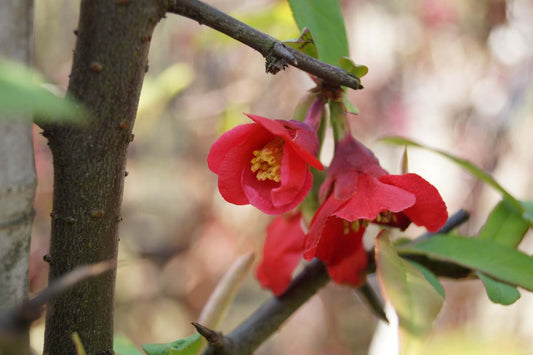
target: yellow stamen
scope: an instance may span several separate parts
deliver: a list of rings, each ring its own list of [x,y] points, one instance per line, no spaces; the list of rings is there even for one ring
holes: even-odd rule
[[[381,223],[386,224],[391,223],[391,220],[395,222],[397,222],[397,219],[395,215],[394,215],[389,211],[383,211],[385,212],[380,212],[377,216],[375,220],[377,223]]]
[[[251,171],[256,174],[256,178],[260,181],[271,180],[279,183],[281,179],[281,165],[283,154],[283,146],[285,142],[282,138],[278,137],[268,143],[260,150],[253,151],[254,158],[251,159]]]
[[[358,232],[358,231],[360,227],[360,222],[361,221],[357,220],[353,222],[352,223],[352,229],[354,232]]]

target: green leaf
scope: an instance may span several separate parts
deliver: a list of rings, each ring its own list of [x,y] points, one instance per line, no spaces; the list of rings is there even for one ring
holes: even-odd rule
[[[83,117],[84,113],[83,109],[70,98],[61,98],[53,94],[48,90],[44,88],[45,83],[41,76],[37,73],[15,62],[0,60],[0,119],[5,120],[22,119],[33,120],[32,115],[39,115],[38,119],[43,122],[54,121],[79,120]]]
[[[506,200],[501,200],[491,212],[487,220],[476,238],[490,240],[498,244],[512,247],[516,247],[520,242],[529,228],[529,224],[523,219],[521,214]]]
[[[417,243],[398,247],[398,251],[402,254],[422,254],[440,260],[449,261],[465,267],[480,271],[489,276],[509,284],[521,287],[533,292],[533,258],[513,248],[497,244],[489,240],[465,237],[444,235],[437,235],[429,239],[423,240]]]
[[[316,59],[318,59],[318,53],[317,48],[310,32],[308,28],[304,28],[299,38],[295,40],[289,40],[282,42],[287,45],[299,51]]]
[[[170,343],[162,344],[146,344],[142,345],[143,350],[149,355],[194,355],[200,349],[201,343],[201,337],[198,333],[185,338]]]
[[[364,65],[359,65],[354,63],[350,58],[346,57],[342,57],[339,61],[340,67],[343,69],[359,78],[360,78],[364,76],[368,73],[368,67]]]
[[[346,92],[344,92],[343,95],[343,101],[347,111],[353,114],[359,114],[360,111],[359,110],[354,104],[349,101],[347,97]]]
[[[382,232],[376,239],[376,260],[378,280],[386,298],[391,302],[398,316],[400,328],[404,330],[402,347],[405,352],[408,347],[419,338],[427,334],[431,327],[443,304],[443,298],[427,280],[418,268],[400,258],[386,233]]]
[[[144,355],[144,353],[137,348],[130,339],[122,335],[115,335],[113,343],[113,349],[116,355]]]
[[[533,226],[533,201],[520,201],[522,206],[524,209],[524,211],[521,217],[531,225]]]
[[[424,277],[441,296],[443,298],[445,298],[445,293],[444,289],[442,285],[434,273],[422,265],[414,261],[410,260],[405,260],[414,266],[421,272]]]
[[[492,302],[504,305],[508,305],[512,304],[517,301],[520,297],[520,293],[516,287],[497,281],[487,276],[480,272],[476,272],[476,274],[483,283],[489,298]]]
[[[412,146],[425,149],[436,153],[454,162],[475,176],[489,185],[502,194],[503,197],[522,213],[525,210],[521,203],[517,200],[508,192],[490,175],[472,163],[464,159],[455,156],[444,151],[428,147],[408,139],[394,136],[390,136],[379,139],[381,142],[398,145]]]
[[[288,0],[298,27],[302,30],[307,27],[313,35],[314,41],[318,50],[318,58],[323,61],[332,65],[337,65],[340,57],[345,57],[349,55],[348,45],[344,21],[338,0]]]

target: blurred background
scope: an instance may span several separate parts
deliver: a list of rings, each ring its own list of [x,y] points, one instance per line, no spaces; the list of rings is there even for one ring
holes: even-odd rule
[[[120,232],[120,247],[116,299],[116,331],[139,344],[171,341],[194,333],[190,321],[195,321],[218,280],[239,256],[254,251],[258,263],[269,217],[248,206],[232,206],[218,195],[216,176],[207,169],[206,158],[210,146],[223,131],[246,121],[242,111],[284,120],[290,118],[297,103],[313,85],[306,75],[291,67],[275,76],[265,74],[263,58],[254,50],[191,20],[170,14],[157,27],[152,39],[149,65],[134,131],[136,140],[130,145]],[[434,0],[386,1],[342,0],[352,58],[371,69],[363,81],[365,89],[347,94],[361,113],[350,118],[353,134],[375,151],[382,164],[390,173],[399,173],[402,150],[375,142],[383,135],[401,135],[470,160],[491,173],[507,189],[520,199],[533,199],[533,104],[533,3],[528,0],[488,0],[484,1]],[[524,291],[518,303],[506,307],[490,304],[479,281],[443,281],[447,298],[428,346],[428,354],[533,354],[533,295]],[[258,350],[256,354],[368,354],[378,322],[350,288],[329,284],[307,303],[280,330]],[[35,66],[59,87],[66,90],[74,46],[79,0],[37,0],[35,11]],[[459,229],[462,234],[475,234],[498,199],[497,194],[449,162],[426,151],[409,150],[409,168],[434,184],[445,198],[450,214],[463,207],[473,213],[470,221]],[[48,250],[52,193],[52,160],[46,142],[36,126],[34,135],[38,185],[32,247],[31,292],[37,292],[46,286],[48,269],[42,258]],[[210,4],[279,39],[293,39],[299,35],[286,0],[208,0]],[[228,333],[272,294],[261,289],[252,272],[246,279],[219,330]],[[393,354],[390,349],[375,346],[395,344],[384,328],[371,349],[373,354]],[[32,327],[32,347],[41,352],[44,328],[43,319]],[[327,140],[322,158],[326,165],[331,157],[333,142]],[[533,252],[533,242],[530,234],[523,242],[522,250]],[[404,233],[412,237],[422,232],[412,226]]]

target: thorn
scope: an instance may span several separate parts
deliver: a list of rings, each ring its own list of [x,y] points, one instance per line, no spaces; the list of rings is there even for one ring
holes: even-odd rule
[[[206,327],[198,323],[194,322],[191,323],[200,334],[201,335],[207,340],[210,345],[217,346],[223,346],[224,340],[222,333],[217,332]]]

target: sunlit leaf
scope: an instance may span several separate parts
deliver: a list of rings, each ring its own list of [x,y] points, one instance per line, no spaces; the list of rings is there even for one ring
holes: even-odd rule
[[[380,139],[381,142],[392,144],[422,148],[436,153],[449,159],[492,187],[496,190],[501,193],[504,198],[520,211],[523,212],[524,209],[518,200],[517,200],[508,192],[489,174],[469,161],[455,156],[444,151],[428,147],[408,139],[394,136],[386,137]]]
[[[308,28],[304,28],[299,38],[295,40],[289,40],[282,42],[287,45],[303,53],[312,57],[318,59],[318,53],[317,48],[310,32]]]
[[[179,355],[194,355],[199,349],[201,345],[201,337],[198,333],[185,338],[170,343],[162,344],[146,344],[142,345],[143,350],[145,351],[147,355]]]
[[[116,355],[144,355],[145,353],[140,350],[135,346],[131,340],[126,337],[122,335],[115,335],[113,343],[113,349]]]
[[[483,284],[486,290],[487,294],[489,298],[492,302],[504,305],[508,305],[512,304],[517,301],[520,297],[520,293],[516,287],[497,281],[492,278],[487,276],[480,272],[476,272],[476,274]]]
[[[489,276],[506,283],[524,288],[533,292],[533,258],[513,248],[497,244],[489,240],[457,236],[439,235],[428,239],[420,241],[416,243],[397,247],[400,254],[423,254],[435,259],[452,262],[465,267],[480,271]]]
[[[22,119],[33,120],[33,115],[38,116],[39,121],[43,122],[52,121],[78,121],[83,118],[84,113],[83,109],[70,98],[61,98],[55,95],[44,87],[45,83],[42,77],[34,71],[17,63],[0,59],[0,120],[9,120]]]
[[[340,67],[359,78],[363,77],[364,76],[368,73],[368,67],[364,65],[355,64],[352,59],[351,59],[347,57],[344,57],[340,58],[339,63]]]
[[[194,72],[191,66],[183,63],[175,63],[167,68],[156,77],[146,76],[143,85],[139,102],[137,117],[145,116],[142,120],[150,119],[152,120],[160,116],[166,105],[180,92],[191,84],[194,78]],[[136,124],[141,123],[140,119]]]
[[[409,353],[416,348],[422,337],[428,333],[443,304],[443,298],[427,280],[419,269],[399,257],[387,234],[382,232],[376,239],[376,263],[378,280],[386,298],[393,306],[398,316],[401,333],[401,347],[403,355]]]
[[[349,55],[347,38],[344,21],[338,0],[289,0],[290,5],[296,22],[301,31],[307,27],[312,33],[318,52],[319,59],[332,65],[337,65],[340,57],[345,57]]]
[[[517,211],[508,201],[504,200],[499,202],[491,212],[487,220],[481,229],[477,237],[477,238],[490,240],[498,244],[512,247],[516,247],[518,245],[529,228],[529,224],[523,219],[521,213]]]

